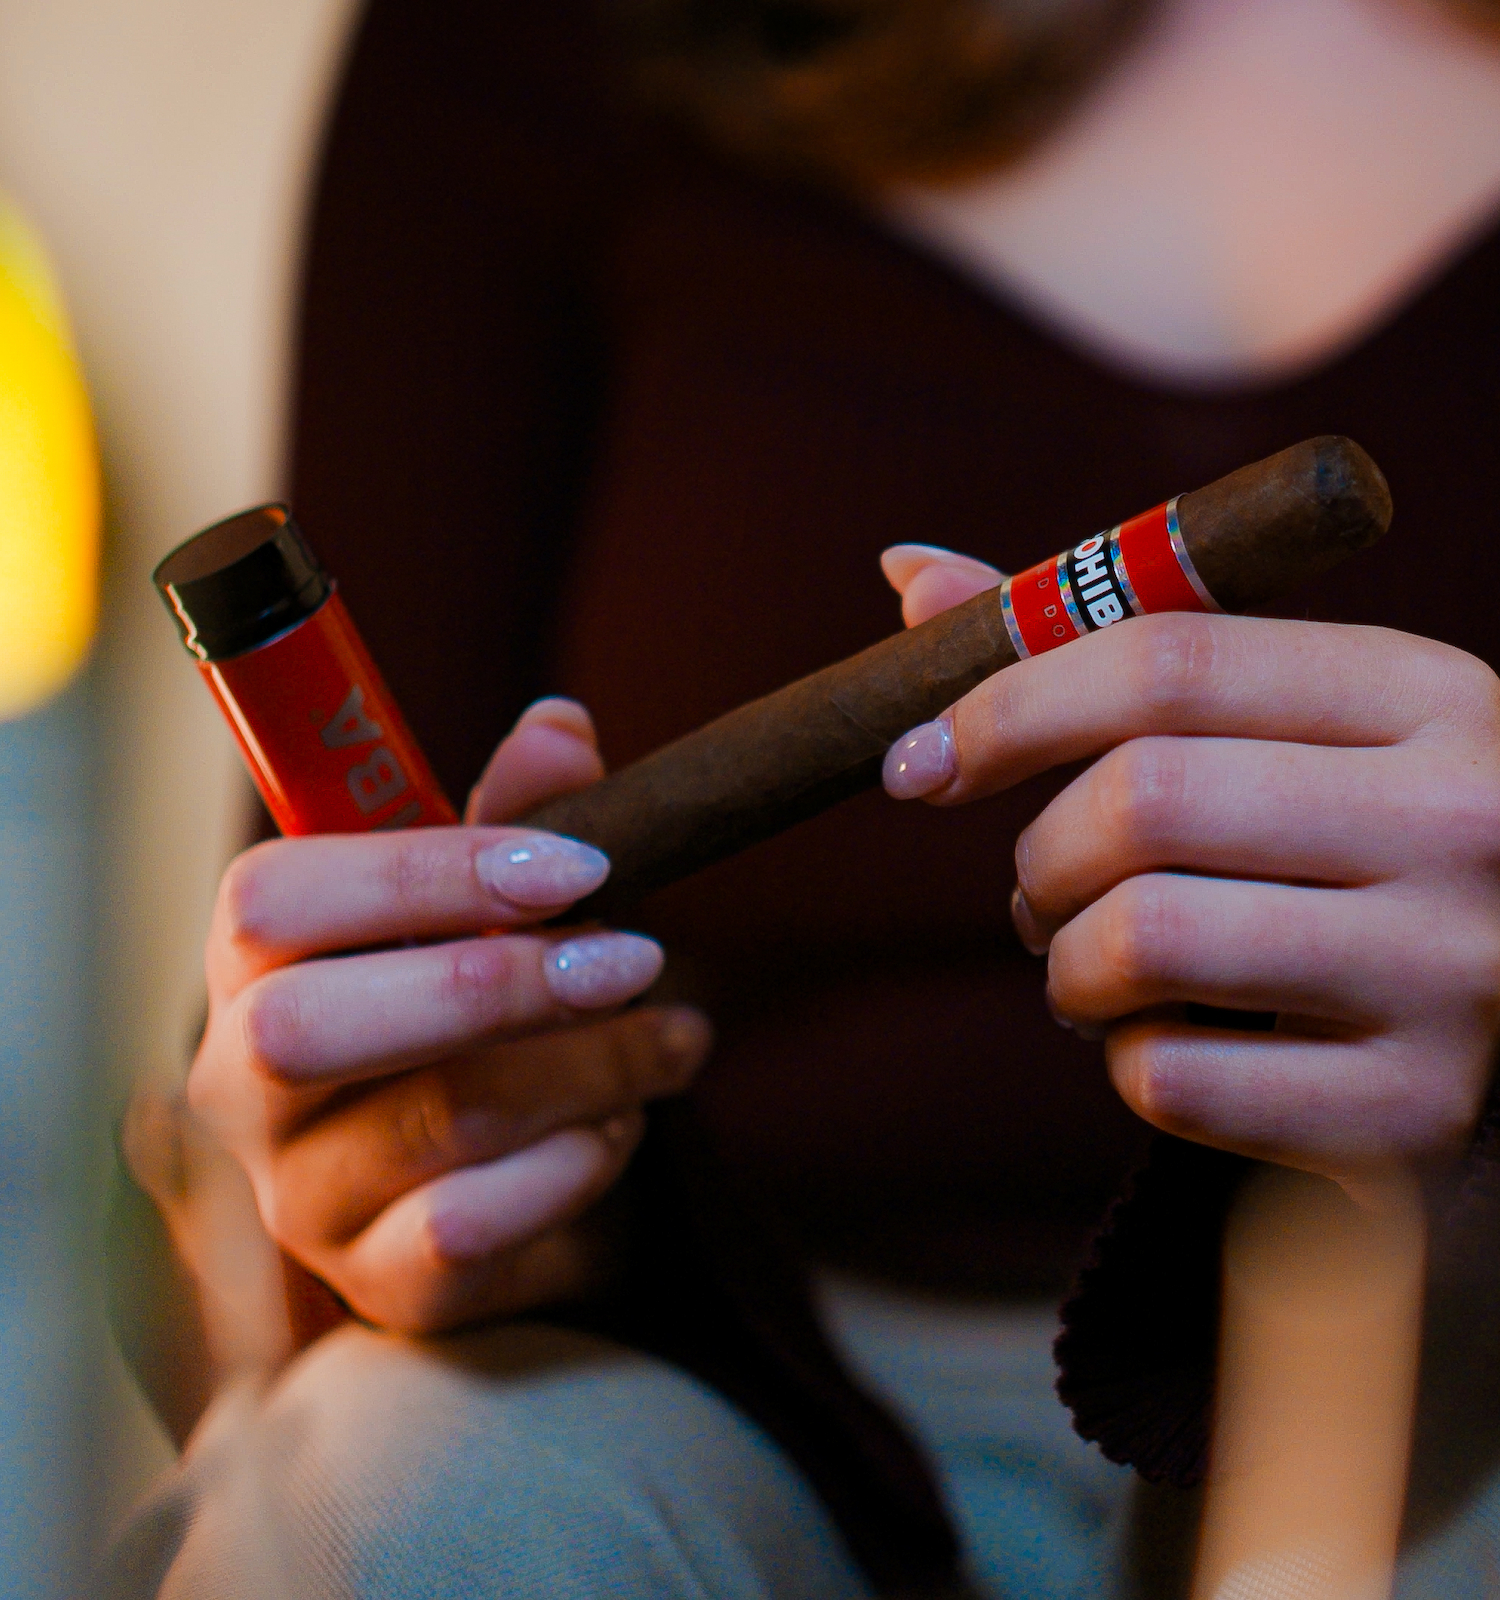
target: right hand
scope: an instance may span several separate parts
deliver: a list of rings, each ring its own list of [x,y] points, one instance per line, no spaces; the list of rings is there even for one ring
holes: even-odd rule
[[[222,882],[206,951],[210,1021],[187,1085],[191,1107],[249,1174],[261,1219],[274,1240],[370,1322],[408,1332],[434,1331],[575,1297],[604,1269],[586,1214],[618,1180],[642,1134],[644,1102],[682,1090],[707,1053],[711,1034],[703,1016],[683,1007],[616,1010],[655,981],[663,957],[654,940],[596,929],[516,931],[549,920],[601,882],[608,866],[598,853],[544,833],[494,824],[601,775],[588,714],[570,701],[534,705],[499,749],[468,807],[465,827],[279,840],[256,846],[233,861]]]

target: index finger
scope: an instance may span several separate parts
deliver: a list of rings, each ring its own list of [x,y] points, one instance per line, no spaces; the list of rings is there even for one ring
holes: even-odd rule
[[[271,841],[245,852],[232,863],[221,883],[210,946],[250,973],[314,954],[406,940],[443,938],[541,922],[599,886],[609,874],[608,857],[590,845],[537,830],[515,827],[444,827],[359,835],[327,835]]]
[[[1383,628],[1210,615],[1168,614],[1135,619],[1001,671],[970,692],[941,721],[916,730],[893,748],[887,764],[887,787],[900,798],[922,796],[938,804],[956,804],[990,795],[1056,765],[1090,758],[1134,737],[1170,734],[1256,738],[1331,746],[1388,746],[1408,737],[1455,700],[1455,678],[1466,683],[1477,662],[1450,647]]]

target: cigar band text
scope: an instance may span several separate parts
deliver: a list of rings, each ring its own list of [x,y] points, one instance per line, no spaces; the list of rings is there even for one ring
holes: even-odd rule
[[[1165,611],[1220,611],[1187,556],[1177,517],[1176,498],[1005,580],[1001,589],[1002,612],[1014,647],[1021,658],[1038,655],[1132,616]]]

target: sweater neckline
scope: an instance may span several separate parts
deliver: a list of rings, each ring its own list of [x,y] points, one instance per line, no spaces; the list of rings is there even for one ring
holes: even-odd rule
[[[878,213],[866,217],[890,242],[998,312],[1032,345],[1071,366],[1082,380],[1146,401],[1248,407],[1279,404],[1380,355],[1382,347],[1433,316],[1446,321],[1452,298],[1467,299],[1475,281],[1490,282],[1500,273],[1500,208],[1495,208],[1462,233],[1359,331],[1297,370],[1260,376],[1196,380],[1173,374],[1157,374],[1117,356],[1033,300],[1018,286],[1010,290],[1001,282],[965,268],[962,262],[934,248],[927,240]]]

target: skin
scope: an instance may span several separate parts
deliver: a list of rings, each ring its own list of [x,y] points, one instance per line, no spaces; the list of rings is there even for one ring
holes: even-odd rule
[[[1046,958],[1048,995],[1060,1022],[1102,1038],[1116,1090],[1150,1124],[1195,1140],[1327,1175],[1362,1197],[1378,1195],[1394,1167],[1439,1168],[1462,1150],[1478,1115],[1500,1029],[1500,682],[1482,662],[1447,646],[1386,630],[1226,617],[1174,616],[1135,620],[1011,668],[964,697],[948,714],[954,768],[924,800],[950,806],[987,796],[1061,762],[1094,761],[1020,836],[1013,917],[1024,942]],[[583,1012],[559,1003],[544,979],[544,956],[562,936],[523,931],[562,907],[503,907],[475,880],[473,858],[505,830],[474,826],[401,835],[278,841],[247,851],[226,874],[208,945],[211,1022],[188,1084],[192,1108],[248,1173],[267,1233],[371,1322],[425,1332],[559,1302],[586,1289],[606,1265],[589,1212],[616,1182],[638,1140],[644,1103],[684,1088],[709,1048],[708,1023],[682,1008]],[[508,816],[600,774],[586,713],[568,702],[544,702],[499,749],[468,807],[470,824]],[[999,581],[983,562],[909,545],[883,557],[911,626]],[[1281,1013],[1274,1035],[1194,1027],[1181,1018],[1185,1001]],[[442,943],[324,959],[329,954],[414,936]]]
[[[630,941],[631,969],[580,1005],[561,1000],[546,958],[574,934],[537,930],[568,902],[510,903],[481,880],[474,863],[483,849],[546,837],[495,825],[549,796],[597,779],[601,770],[587,713],[567,701],[534,706],[496,752],[459,829],[270,841],[239,856],[223,879],[207,945],[210,1022],[187,1084],[192,1113],[248,1173],[260,1219],[272,1239],[368,1320],[396,1329],[428,1332],[568,1298],[596,1279],[605,1257],[588,1211],[616,1182],[640,1139],[646,1102],[684,1089],[709,1048],[708,1022],[686,1007],[618,1009],[656,978],[661,958],[648,941]]]
[[[1062,1021],[1104,1039],[1113,1084],[1145,1120],[1190,1138],[1334,1176],[1369,1199],[1393,1166],[1438,1167],[1468,1140],[1492,1066],[1500,989],[1500,790],[1495,678],[1481,662],[1438,644],[1385,631],[1223,618],[1158,618],[1107,631],[999,675],[952,709],[954,778],[927,800],[955,805],[1067,760],[1097,758],[1018,841],[1016,923],[1024,940],[1047,956],[1049,998]],[[1493,215],[1500,198],[1500,48],[1439,0],[1162,0],[1143,33],[1054,135],[1026,161],[960,188],[888,196],[892,220],[1008,302],[1016,300],[1091,354],[1146,379],[1217,388],[1283,380],[1322,364],[1365,336]],[[911,625],[999,580],[970,559],[909,545],[882,558]],[[1276,1034],[1231,1035],[1181,1022],[1185,1001],[1280,1012]]]
[[[1016,925],[1047,961],[1049,994],[1060,1020],[1104,1037],[1110,1077],[1138,1114],[1172,1132],[1337,1177],[1354,1190],[1397,1163],[1439,1164],[1461,1148],[1477,1115],[1500,1025],[1500,699],[1487,667],[1446,646],[1378,630],[1220,618],[1158,618],[1111,629],[1000,674],[952,709],[953,775],[927,801],[958,805],[1060,762],[1096,758],[1020,839]],[[424,1331],[551,1304],[585,1289],[604,1261],[592,1210],[624,1169],[649,1099],[682,1088],[708,1050],[708,1024],[694,1013],[561,1006],[544,979],[551,934],[525,933],[563,907],[503,906],[476,891],[473,859],[509,816],[600,775],[586,712],[556,700],[533,709],[495,755],[460,830],[408,836],[274,842],[241,856],[226,877],[208,946],[211,1023],[188,1086],[196,1115],[247,1171],[268,1234],[373,1322]],[[1282,376],[1325,359],[1384,318],[1494,206],[1500,193],[1500,55],[1428,0],[1166,0],[1155,22],[1056,135],[1016,166],[966,190],[890,196],[893,221],[1088,348],[1147,376],[1220,384]],[[884,557],[911,624],[997,580],[980,562],[908,545]],[[1280,1012],[1274,1036],[1191,1028],[1180,1019],[1186,1000]],[[328,959],[329,954],[411,938],[444,942]]]
[[[1025,944],[1046,957],[1048,994],[1059,1021],[1102,1038],[1115,1088],[1148,1123],[1190,1139],[1318,1173],[1369,1194],[1396,1168],[1438,1169],[1462,1151],[1479,1115],[1500,1033],[1500,681],[1482,661],[1445,645],[1386,629],[1183,614],[1139,619],[1021,663],[981,685],[947,713],[952,763],[922,798],[940,806],[983,798],[1062,762],[1093,760],[1019,837],[1013,918]],[[999,580],[977,561],[904,546],[885,555],[911,625]],[[1275,1033],[1242,1033],[1187,1024],[1180,1008],[1188,1002],[1280,1013]]]
[[[1150,382],[1164,379],[1211,387],[1281,379],[1318,365],[1361,339],[1492,215],[1500,197],[1500,47],[1441,0],[1158,0],[1141,35],[1043,144],[1021,161],[961,186],[890,194],[885,207],[895,223],[1009,304],[1017,300],[1066,339]]]

